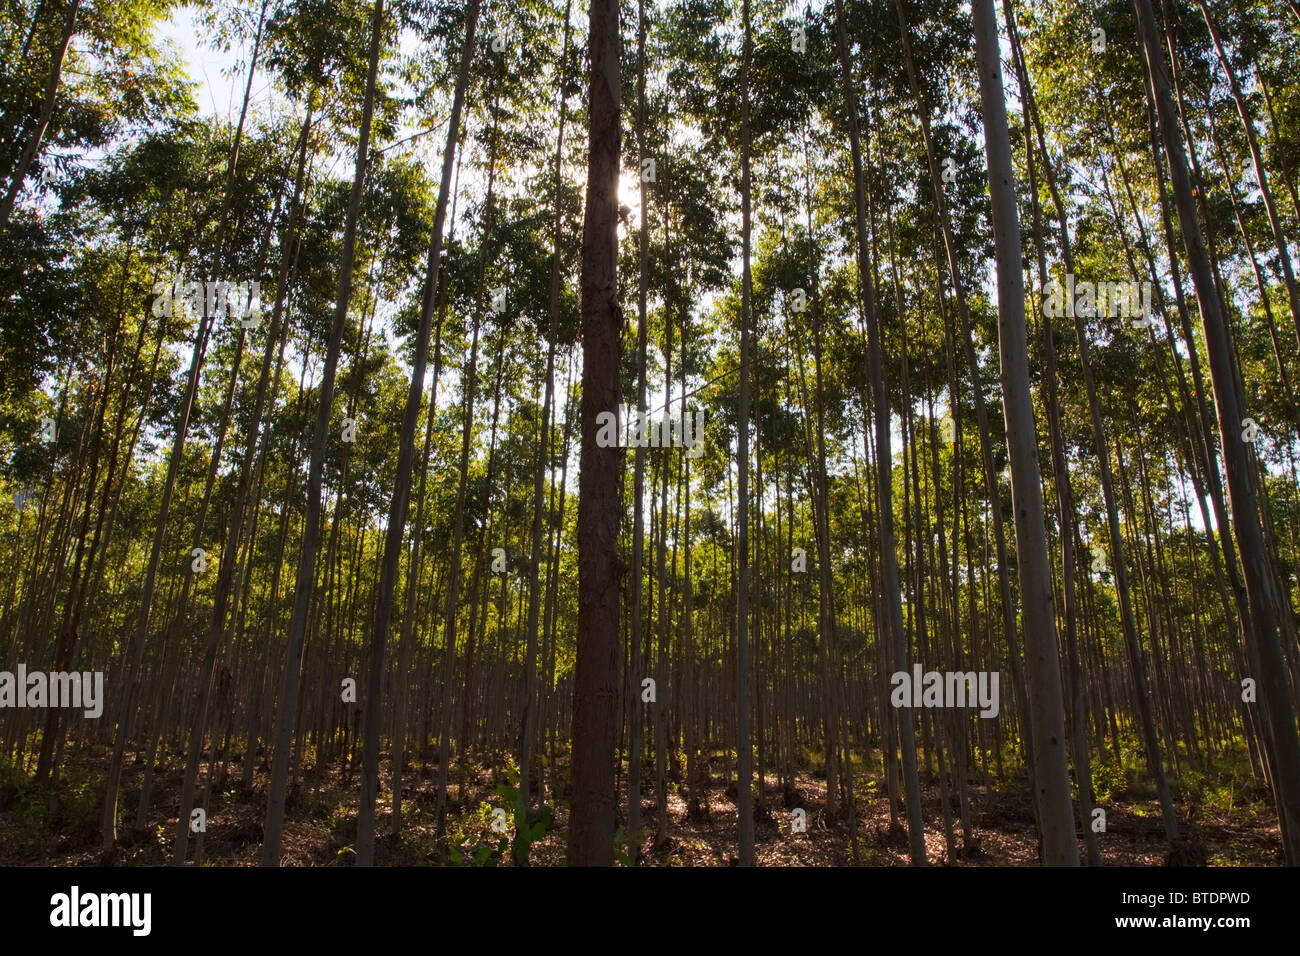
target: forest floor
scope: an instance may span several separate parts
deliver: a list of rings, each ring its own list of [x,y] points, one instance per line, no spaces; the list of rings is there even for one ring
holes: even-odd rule
[[[159,866],[170,863],[183,770],[180,760],[159,768],[147,826],[139,832],[120,822],[118,851],[109,859],[99,849],[98,824],[106,757],[93,755],[71,762],[50,796],[40,794],[14,767],[0,764],[0,865],[90,866],[95,865]],[[436,756],[408,767],[403,784],[403,833],[392,838],[389,760],[383,760],[383,796],[376,814],[378,865],[510,864],[509,836],[494,832],[493,807],[510,807],[511,787],[504,767],[467,767],[462,797],[460,767],[451,766],[447,834],[439,838],[436,825],[437,779]],[[1037,864],[1037,840],[1029,789],[1021,782],[1002,780],[994,786],[970,784],[972,853],[964,852],[956,794],[951,797],[959,860],[949,860],[938,781],[923,774],[923,802],[928,860],[934,865],[1017,866]],[[735,866],[738,856],[735,784],[724,779],[722,754],[710,759],[706,812],[690,817],[685,788],[669,776],[666,839],[655,843],[656,808],[651,767],[643,774],[642,863],[660,866]],[[772,774],[766,778],[765,801],[755,813],[756,862],[760,865],[852,865],[847,816],[826,817],[824,776],[800,772],[792,793],[783,794]],[[1248,778],[1234,781],[1226,806],[1197,792],[1175,802],[1186,833],[1208,866],[1283,865],[1278,821],[1264,789]],[[347,866],[352,864],[357,822],[358,773],[331,768],[318,783],[310,774],[289,794],[281,862],[293,866]],[[269,773],[259,766],[250,787],[241,786],[235,764],[231,781],[208,809],[202,865],[250,866],[259,864]],[[1155,798],[1134,781],[1104,801],[1107,831],[1099,836],[1106,865],[1166,866],[1169,852]],[[909,865],[905,831],[892,827],[881,773],[857,769],[858,863],[879,866]],[[557,815],[530,818],[537,835],[528,858],[533,865],[564,865],[567,808],[562,798]],[[141,772],[127,762],[119,820],[134,822]],[[805,809],[806,832],[792,832],[795,807]],[[624,822],[626,806],[619,805],[619,824]]]

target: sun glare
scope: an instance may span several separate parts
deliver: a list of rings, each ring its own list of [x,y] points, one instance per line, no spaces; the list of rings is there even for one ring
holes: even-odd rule
[[[634,226],[639,223],[640,213],[640,186],[639,177],[633,173],[622,172],[619,177],[618,192],[618,199],[620,206],[626,206],[630,208],[631,212],[628,217],[629,223]]]

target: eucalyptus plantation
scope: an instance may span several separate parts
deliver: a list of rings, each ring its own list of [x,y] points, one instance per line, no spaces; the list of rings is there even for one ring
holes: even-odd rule
[[[975,0],[836,0],[800,6],[767,0],[263,1],[202,4],[16,0],[0,11],[0,863],[155,866],[1164,866],[1295,864],[1300,860],[1300,468],[1300,247],[1300,13],[1283,0]],[[52,926],[71,925],[72,883],[52,912]]]

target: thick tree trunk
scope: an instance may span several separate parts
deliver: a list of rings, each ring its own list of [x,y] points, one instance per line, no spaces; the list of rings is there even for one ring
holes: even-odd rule
[[[1074,548],[1075,514],[1069,469],[1066,461],[1060,411],[1055,345],[1051,317],[1043,316],[1043,337],[1046,357],[1045,386],[1061,552],[1062,584],[1065,640],[1067,651],[1070,703],[1070,738],[1079,798],[1079,809],[1089,866],[1101,866],[1100,844],[1092,825],[1093,794],[1090,755],[1086,738],[1086,712],[1077,636],[1076,553]],[[1029,176],[1035,250],[1040,290],[1047,287],[1047,273],[1034,150],[1030,138],[1026,136],[1026,157]],[[1005,0],[1004,10],[1023,101],[1027,129],[1029,125],[1032,97],[1026,66],[1022,59],[1010,0]]]
[[[619,487],[623,456],[620,448],[597,445],[598,415],[619,410],[622,313],[617,301],[617,195],[620,160],[620,61],[619,8],[616,0],[591,0],[588,47],[590,53],[588,177],[581,254],[581,296],[583,367],[578,523],[578,637],[573,716],[573,790],[568,857],[571,865],[613,865],[615,808],[614,753],[617,731],[617,654],[621,566],[618,556]]]

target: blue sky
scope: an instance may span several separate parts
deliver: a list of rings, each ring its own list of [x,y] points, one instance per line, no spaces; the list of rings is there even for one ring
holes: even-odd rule
[[[181,56],[191,79],[200,85],[194,96],[203,115],[237,115],[246,78],[242,75],[230,75],[238,60],[247,58],[241,49],[226,53],[202,43],[203,27],[195,20],[193,7],[185,6],[175,9],[169,19],[160,26],[159,35],[170,41]],[[254,83],[254,98],[264,99],[270,89],[264,81]]]

